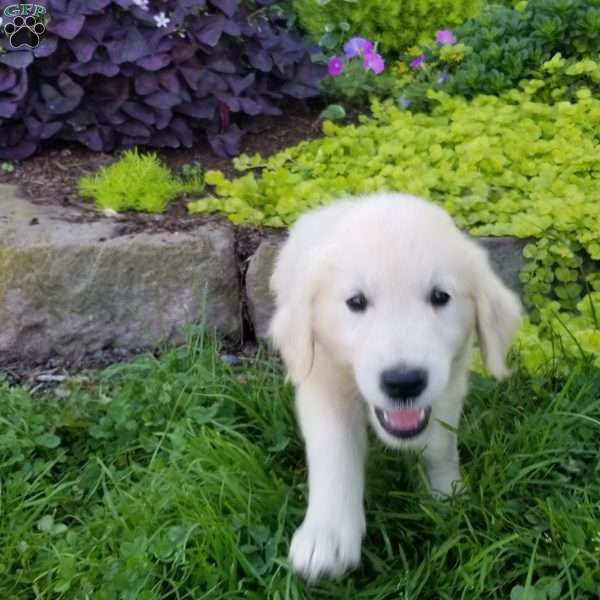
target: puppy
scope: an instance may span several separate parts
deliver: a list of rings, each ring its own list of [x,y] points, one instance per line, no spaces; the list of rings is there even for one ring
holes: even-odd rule
[[[295,570],[312,581],[324,574],[335,577],[358,564],[366,525],[363,506],[364,464],[367,442],[366,423],[370,422],[378,437],[389,447],[420,450],[432,490],[442,496],[451,494],[461,482],[456,431],[467,387],[471,340],[477,331],[482,353],[490,372],[499,379],[507,374],[505,356],[522,317],[519,299],[494,274],[483,249],[458,230],[445,210],[418,198],[392,193],[341,201],[307,214],[296,222],[278,256],[270,284],[276,307],[270,327],[270,337],[283,358],[289,378],[295,386],[297,415],[305,442],[309,476],[309,503],[304,520],[293,536],[289,557]]]

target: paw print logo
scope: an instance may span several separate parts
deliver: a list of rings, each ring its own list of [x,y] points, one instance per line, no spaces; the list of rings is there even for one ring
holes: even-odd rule
[[[17,16],[10,22],[4,25],[4,31],[8,38],[10,44],[14,49],[25,48],[33,49],[39,45],[40,37],[45,31],[45,27],[43,23],[37,21],[35,17],[30,15],[25,17]]]

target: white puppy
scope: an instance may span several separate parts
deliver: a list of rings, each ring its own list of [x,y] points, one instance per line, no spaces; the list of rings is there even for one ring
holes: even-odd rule
[[[520,323],[521,305],[491,269],[485,251],[459,231],[444,210],[419,198],[391,193],[338,202],[302,216],[292,228],[278,258],[270,284],[277,304],[269,332],[296,387],[297,414],[305,441],[309,473],[309,501],[305,519],[293,538],[289,557],[295,570],[312,580],[322,575],[338,576],[358,564],[365,527],[363,503],[364,465],[367,441],[367,418],[382,441],[393,447],[421,450],[432,489],[443,495],[450,494],[461,479],[456,434],[467,384],[471,340],[476,329],[487,366],[498,379],[506,374],[505,357],[512,337]]]

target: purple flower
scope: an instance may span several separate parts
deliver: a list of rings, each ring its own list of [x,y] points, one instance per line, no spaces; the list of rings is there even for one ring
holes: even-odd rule
[[[439,76],[437,80],[438,83],[442,83],[447,79],[448,75],[449,75],[447,70],[442,70],[444,71],[441,71]]]
[[[365,38],[358,37],[354,37],[344,44],[344,53],[346,58],[350,59],[356,56],[365,55],[369,52],[373,51],[374,46],[372,42]]]
[[[457,40],[452,31],[446,30],[441,30],[436,33],[435,39],[438,43],[442,45],[451,45],[455,44]]]
[[[416,69],[422,68],[424,66],[426,59],[425,55],[421,55],[419,56],[409,63],[411,68]]]
[[[331,76],[336,76],[338,75],[343,71],[344,63],[343,59],[337,56],[333,56],[328,63],[328,74]]]
[[[365,70],[372,70],[375,74],[379,74],[383,72],[385,66],[383,58],[378,53],[371,51],[365,53],[364,57],[363,66]]]
[[[407,109],[412,103],[412,101],[406,98],[400,98],[398,102],[401,107]]]

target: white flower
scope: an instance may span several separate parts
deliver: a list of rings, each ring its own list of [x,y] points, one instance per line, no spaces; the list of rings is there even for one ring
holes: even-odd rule
[[[133,0],[134,4],[139,7],[143,10],[147,11],[149,7],[149,0]]]
[[[167,27],[170,22],[170,18],[166,17],[166,16],[165,12],[161,11],[158,15],[154,15],[154,19],[156,23],[156,26],[159,28]]]

